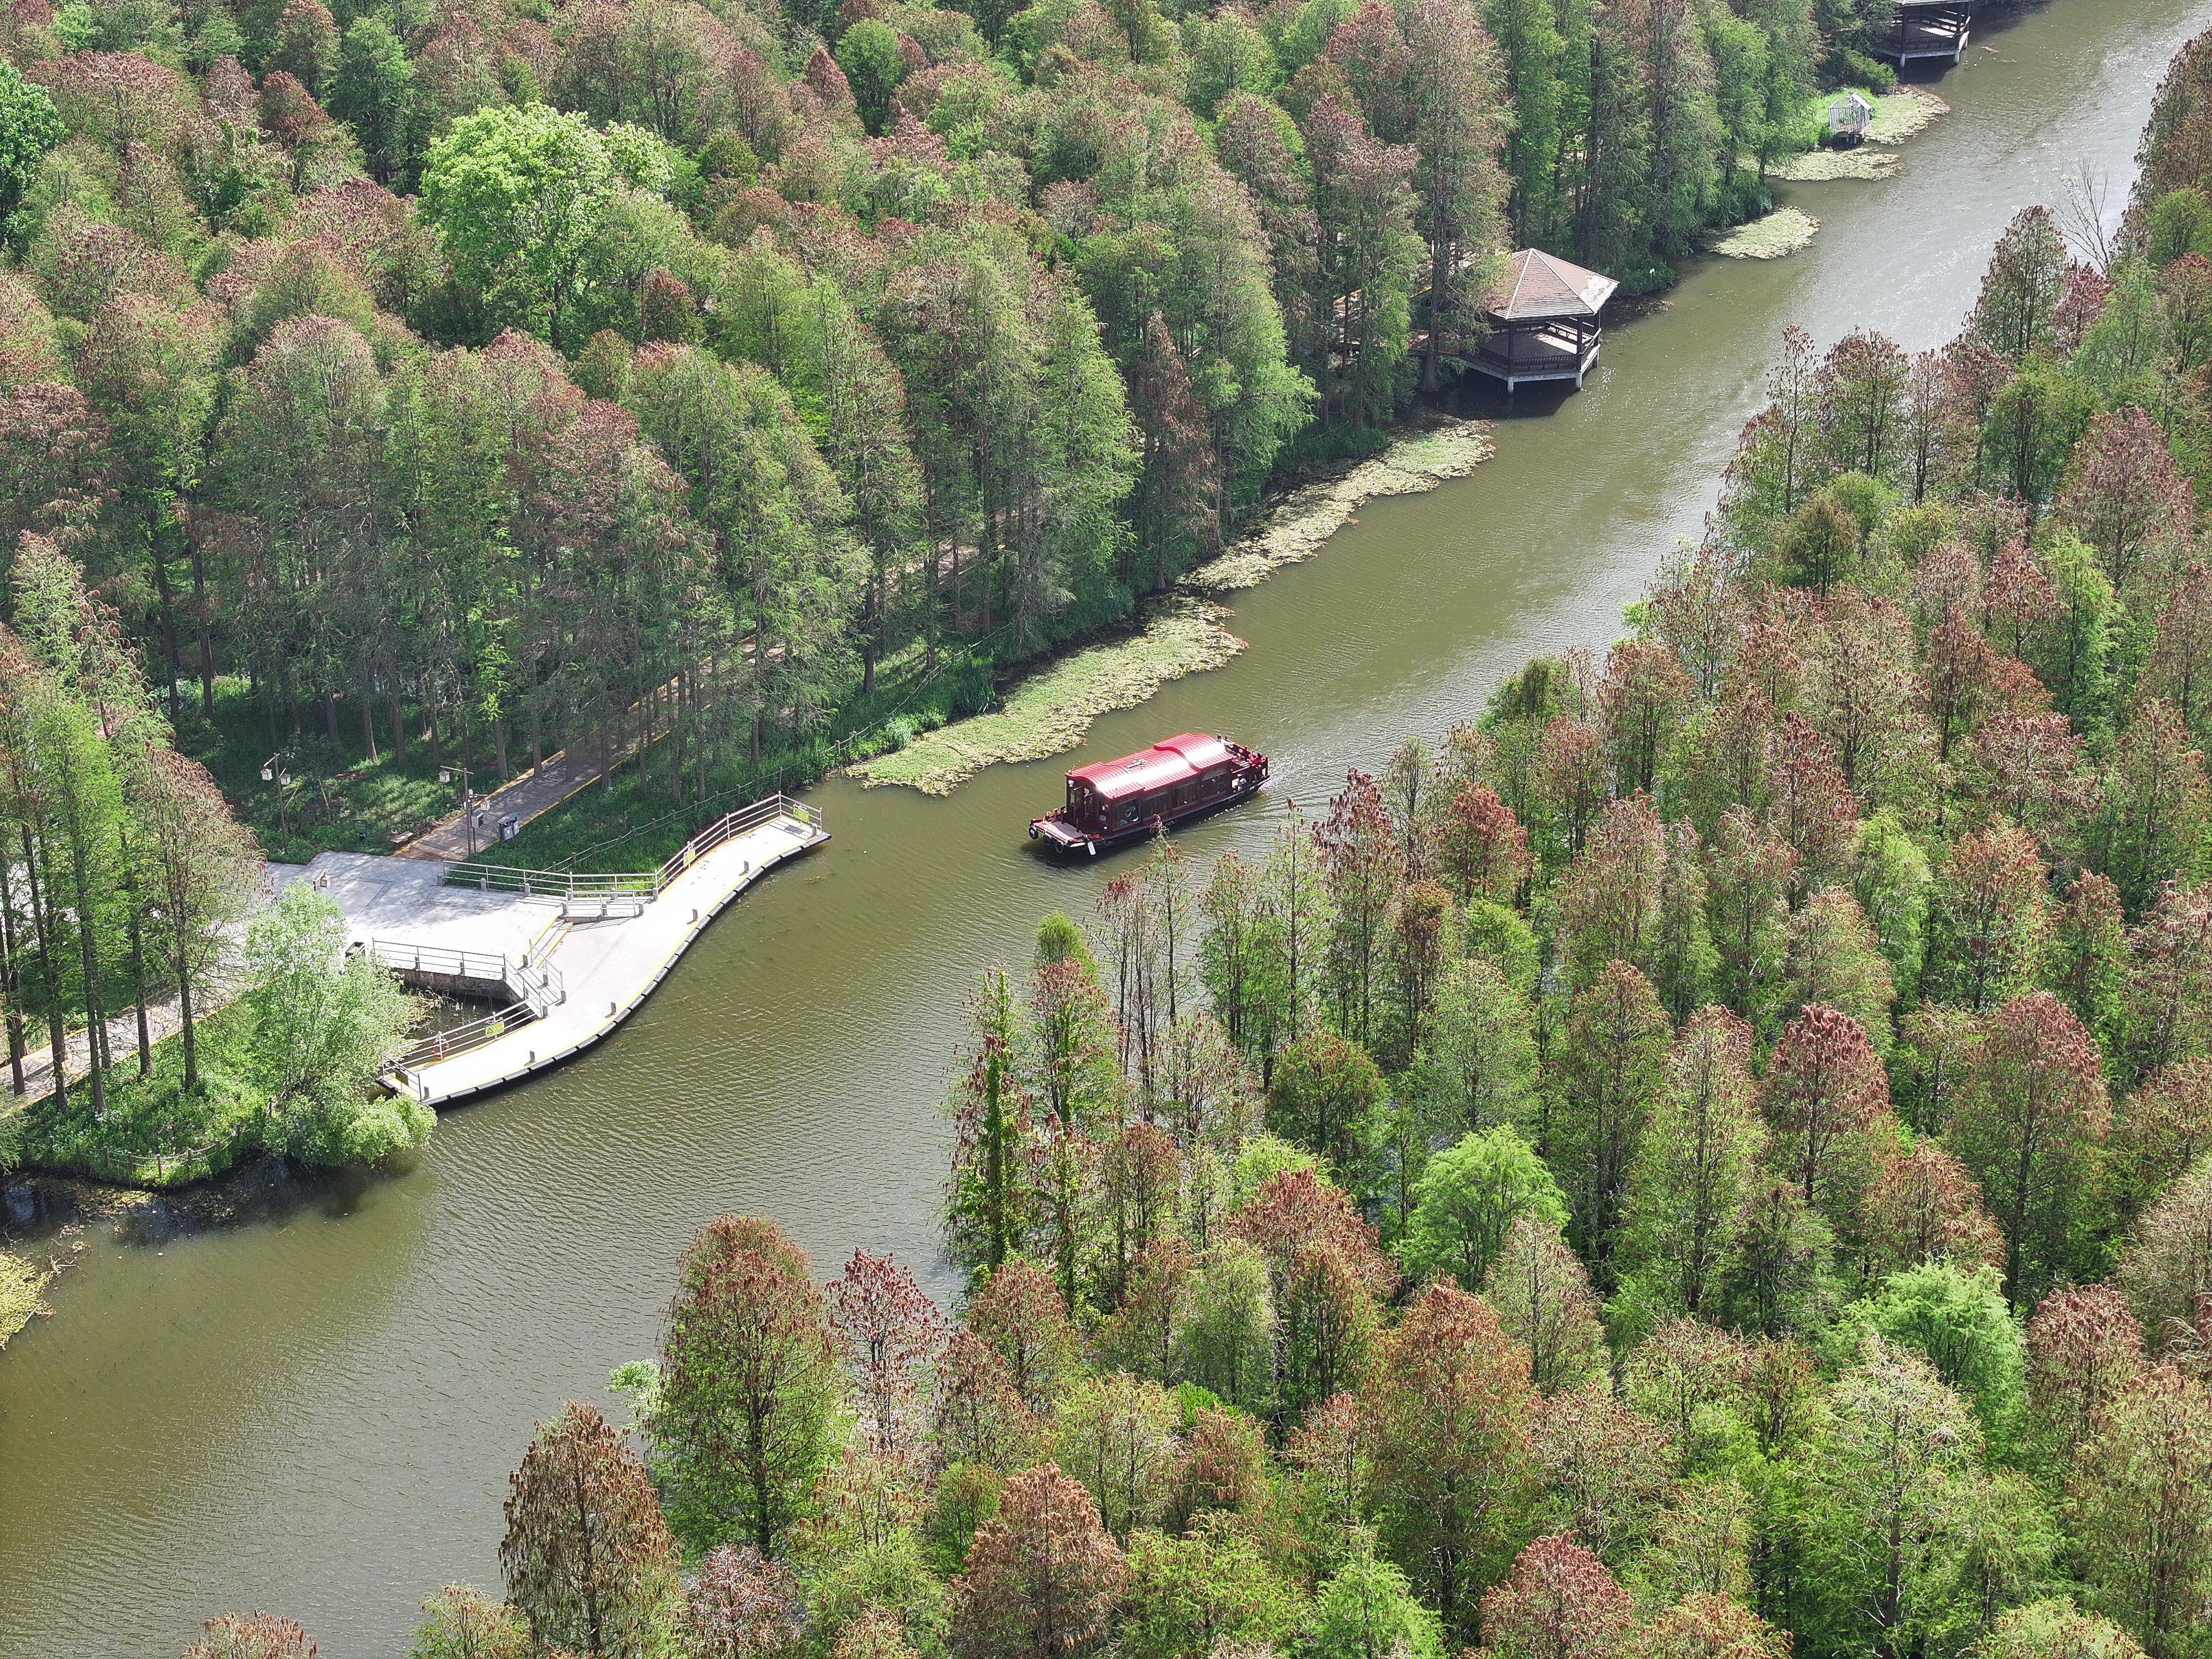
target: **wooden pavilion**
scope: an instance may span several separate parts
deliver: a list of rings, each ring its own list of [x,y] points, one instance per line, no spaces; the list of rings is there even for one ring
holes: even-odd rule
[[[1504,382],[1509,393],[1523,383],[1572,381],[1578,389],[1597,358],[1601,341],[1601,313],[1618,288],[1617,282],[1538,250],[1526,249],[1514,254],[1486,312],[1491,331],[1469,361],[1469,367]]]
[[[1873,46],[1875,55],[1894,61],[1901,70],[1919,60],[1948,59],[1954,65],[1960,62],[1969,41],[1973,9],[1972,0],[1895,0],[1896,19]]]

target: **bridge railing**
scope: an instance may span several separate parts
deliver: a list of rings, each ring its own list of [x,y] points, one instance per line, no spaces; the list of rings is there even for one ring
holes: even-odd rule
[[[365,954],[380,965],[399,973],[414,972],[511,984],[514,976],[514,965],[503,953],[483,952],[406,941],[371,938],[364,943]]]
[[[736,810],[711,823],[654,871],[592,874],[515,868],[470,860],[448,866],[444,877],[446,884],[560,900],[635,897],[647,900],[656,898],[697,860],[733,837],[780,817],[793,817],[811,831],[821,828],[821,814],[805,803],[779,793]]]
[[[464,1025],[430,1034],[405,1048],[391,1061],[391,1068],[402,1073],[449,1059],[495,1041],[540,1016],[540,1011],[522,1000]]]

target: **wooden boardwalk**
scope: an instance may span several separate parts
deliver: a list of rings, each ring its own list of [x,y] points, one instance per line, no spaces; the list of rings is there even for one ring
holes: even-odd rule
[[[717,913],[763,873],[828,840],[817,813],[780,796],[724,821],[698,838],[653,877],[651,890],[611,898],[601,884],[626,878],[540,877],[528,893],[472,891],[466,865],[450,870],[440,896],[484,905],[478,926],[441,925],[424,972],[441,968],[440,948],[470,951],[474,962],[506,959],[512,1006],[493,1030],[475,1032],[471,1046],[439,1055],[435,1042],[419,1045],[386,1077],[386,1085],[433,1106],[445,1106],[507,1084],[570,1059],[609,1035],[641,1005]],[[407,947],[407,928],[378,929],[377,954],[409,975],[396,956]],[[535,948],[514,949],[518,927],[506,914],[518,909],[542,919],[528,941]],[[465,977],[486,980],[492,970],[471,966]],[[565,916],[562,926],[548,930],[543,921]]]

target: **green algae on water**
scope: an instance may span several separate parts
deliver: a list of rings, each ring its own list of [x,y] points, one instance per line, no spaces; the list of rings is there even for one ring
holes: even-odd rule
[[[1897,144],[1915,135],[1950,112],[1951,106],[1939,95],[1917,85],[1904,84],[1875,100],[1875,112],[1867,136],[1868,142],[1879,144]]]
[[[24,1258],[0,1250],[0,1350],[28,1323],[31,1318],[46,1311],[40,1295],[52,1275]]]
[[[1816,236],[1820,222],[1795,207],[1784,207],[1735,229],[1713,244],[1711,252],[1723,257],[1765,260],[1785,257],[1809,246]]]
[[[1127,638],[1083,649],[1022,679],[1000,708],[948,725],[899,750],[850,769],[866,787],[902,783],[931,795],[945,796],[991,762],[1039,759],[1077,746],[1098,715],[1144,702],[1164,682],[1222,665],[1244,645],[1224,627],[1224,609],[1193,596],[1176,593],[1155,609],[1145,628]]]
[[[1862,148],[1845,151],[1815,149],[1783,158],[1768,167],[1767,178],[1785,182],[1824,182],[1842,179],[1869,180],[1883,178],[1896,171],[1903,158],[1897,152]]]
[[[1387,450],[1339,475],[1293,489],[1251,530],[1217,559],[1187,574],[1181,585],[1197,592],[1224,592],[1255,586],[1277,568],[1310,558],[1368,500],[1421,493],[1449,480],[1466,476],[1494,452],[1486,422],[1453,420],[1395,441]]]

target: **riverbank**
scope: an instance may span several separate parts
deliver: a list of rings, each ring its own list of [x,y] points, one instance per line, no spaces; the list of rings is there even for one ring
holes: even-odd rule
[[[1146,702],[1167,682],[1220,666],[1245,648],[1223,623],[1231,613],[1212,597],[1252,587],[1278,568],[1312,558],[1370,500],[1424,493],[1468,474],[1495,452],[1486,422],[1426,414],[1382,453],[1290,489],[1224,554],[1185,574],[1170,597],[1153,606],[1141,629],[1125,638],[1084,647],[1021,678],[1007,693],[1001,708],[956,721],[896,750],[848,769],[865,786],[904,785],[931,795],[945,796],[994,762],[1038,760],[1077,748],[1100,715]]]
[[[708,933],[621,1036],[568,1069],[446,1120],[407,1175],[326,1192],[262,1220],[143,1247],[88,1229],[96,1248],[46,1296],[58,1309],[0,1355],[0,1487],[40,1520],[0,1531],[0,1583],[37,1587],[0,1604],[0,1652],[58,1659],[173,1659],[204,1618],[225,1608],[268,1607],[302,1620],[331,1659],[406,1655],[424,1589],[455,1579],[496,1588],[498,1522],[511,1468],[550,1401],[609,1400],[606,1371],[659,1343],[672,1262],[707,1216],[775,1214],[828,1278],[859,1248],[896,1254],[948,1300],[959,1285],[940,1262],[948,1089],[940,1034],[984,965],[1027,963],[1038,914],[1085,915],[1129,860],[1044,860],[1024,835],[1059,768],[1134,749],[1165,732],[1215,721],[1272,755],[1275,799],[1194,826],[1189,855],[1265,854],[1287,795],[1318,804],[1352,766],[1378,770],[1399,735],[1474,717],[1498,678],[1529,657],[1609,635],[1657,559],[1698,528],[1784,326],[1800,324],[1823,341],[1874,327],[1916,352],[1954,337],[1991,243],[2026,198],[2047,197],[2084,162],[2124,187],[2151,90],[2180,35],[2201,27],[2205,0],[2064,0],[2021,26],[1944,92],[1958,105],[1893,181],[1796,199],[1827,221],[1815,258],[1696,262],[1662,310],[1610,336],[1586,391],[1497,426],[1498,455],[1457,484],[1356,515],[1326,556],[1227,601],[1249,649],[1222,669],[1165,684],[1144,708],[1100,717],[1085,749],[1050,767],[989,767],[948,799],[833,777],[814,793],[837,838]]]

